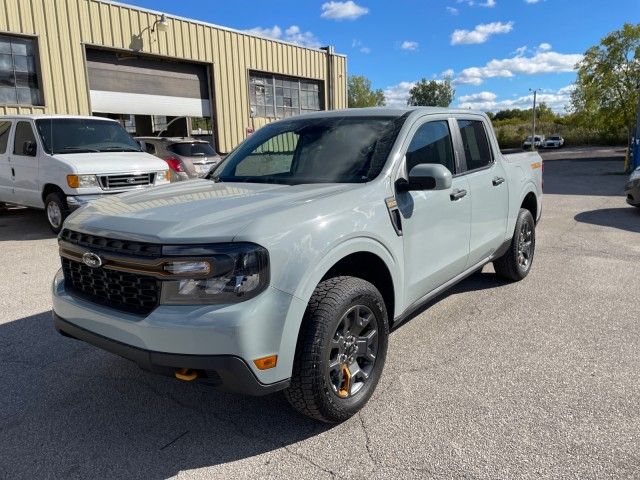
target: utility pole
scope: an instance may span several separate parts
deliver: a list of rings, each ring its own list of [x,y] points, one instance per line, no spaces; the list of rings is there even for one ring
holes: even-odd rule
[[[633,142],[631,146],[631,150],[633,153],[633,163],[631,166],[631,170],[640,167],[640,82],[637,87],[638,96],[638,100],[636,116],[636,121],[635,132],[633,136]]]
[[[533,89],[529,88],[529,92],[533,92],[533,100],[532,123],[532,127],[531,146],[532,150],[535,150],[535,140],[536,118],[536,106],[537,92],[541,90],[539,89]]]

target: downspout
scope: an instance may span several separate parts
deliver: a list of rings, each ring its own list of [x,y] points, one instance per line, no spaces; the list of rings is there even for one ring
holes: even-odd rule
[[[322,48],[326,52],[327,66],[327,77],[326,81],[327,89],[327,103],[326,101],[327,110],[332,110],[335,108],[334,95],[334,76],[333,59],[335,51],[333,46],[330,45]]]

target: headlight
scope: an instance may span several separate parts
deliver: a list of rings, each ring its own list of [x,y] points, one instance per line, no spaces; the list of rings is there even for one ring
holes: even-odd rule
[[[169,183],[170,181],[169,171],[168,170],[164,170],[162,171],[158,171],[156,174],[156,178],[155,183],[156,185]]]
[[[67,175],[67,182],[70,188],[80,188],[95,187],[99,186],[98,181],[96,175],[90,174],[92,175]]]
[[[640,167],[637,168],[637,169],[632,172],[629,179],[630,181],[638,179],[640,179]]]
[[[178,280],[166,280],[162,281],[161,304],[168,305],[223,304],[240,302],[255,297],[267,287],[269,282],[269,260],[267,250],[260,246],[248,243],[206,245],[204,246],[163,246],[163,254],[178,257],[173,261],[165,264],[164,269],[167,273],[182,277]],[[191,274],[195,278],[188,278]]]

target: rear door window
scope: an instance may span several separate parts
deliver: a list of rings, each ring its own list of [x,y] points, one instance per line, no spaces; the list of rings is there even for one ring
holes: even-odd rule
[[[5,154],[7,148],[11,126],[11,121],[0,121],[0,154]]]
[[[466,161],[467,171],[475,170],[486,167],[492,163],[492,154],[485,128],[482,121],[476,120],[459,119],[457,122],[460,130]]]

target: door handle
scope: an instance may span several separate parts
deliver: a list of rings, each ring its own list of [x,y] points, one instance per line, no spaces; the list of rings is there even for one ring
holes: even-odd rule
[[[467,195],[467,191],[463,189],[454,189],[450,195],[450,199],[453,201],[456,201],[462,198]]]
[[[506,180],[502,177],[494,177],[492,181],[493,186],[497,186],[503,183]]]
[[[15,177],[15,171],[13,167],[11,169],[12,177]]]

